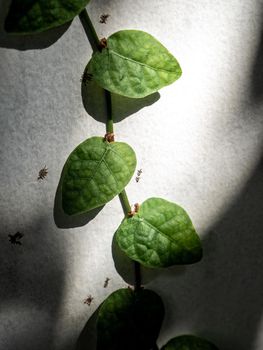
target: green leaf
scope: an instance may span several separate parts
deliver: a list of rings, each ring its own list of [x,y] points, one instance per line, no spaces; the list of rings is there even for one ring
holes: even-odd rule
[[[99,137],[92,137],[79,145],[70,155],[65,164],[62,174],[62,204],[64,212],[70,215],[83,213],[100,206],[108,202],[123,190],[130,180],[134,172],[136,165],[136,157],[134,152],[130,146],[121,142],[114,142],[110,143]]]
[[[38,33],[64,24],[70,21],[82,11],[90,0],[13,0],[7,17],[5,23],[5,31],[18,34],[23,34]]]
[[[156,342],[164,316],[164,307],[161,299],[155,292],[148,290],[140,290],[135,292],[130,289],[120,289],[111,294],[103,303],[99,310],[97,325],[97,350],[150,350]]]
[[[149,34],[142,31],[134,30],[122,30],[110,36],[107,41],[107,47],[94,54],[90,62],[90,72],[99,85],[105,89],[124,96],[135,98],[139,98],[147,96],[157,91],[161,88],[172,83],[180,77],[182,72],[178,62],[172,55],[162,44]]]
[[[214,345],[206,340],[195,336],[189,335],[183,335],[172,339],[160,350],[218,350],[218,348]]]
[[[178,264],[189,264],[194,263],[200,260],[202,256],[202,249],[200,239],[196,233],[191,221],[185,210],[175,204],[160,198],[150,198],[143,203],[140,207],[138,213],[133,216],[124,219],[116,232],[116,239],[121,249],[132,259],[139,262],[146,267],[166,267]]]

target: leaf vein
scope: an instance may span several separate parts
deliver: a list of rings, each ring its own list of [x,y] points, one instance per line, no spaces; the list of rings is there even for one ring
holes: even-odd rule
[[[169,73],[176,74],[176,72],[174,71],[167,70],[159,68],[156,68],[146,64],[139,61],[136,61],[128,57],[126,57],[122,55],[111,49],[108,49],[108,55],[113,54],[123,59],[142,66],[146,67],[155,71],[159,71]]]

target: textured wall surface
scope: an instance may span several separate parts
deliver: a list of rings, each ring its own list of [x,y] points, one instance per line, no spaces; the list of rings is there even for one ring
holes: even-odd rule
[[[159,340],[160,345],[174,335],[191,332],[211,339],[223,350],[259,350],[263,348],[263,254],[263,218],[262,214],[263,174],[261,158],[263,147],[263,43],[263,0],[165,0],[142,1],[138,0],[92,0],[88,8],[100,37],[125,28],[145,30],[155,36],[178,58],[183,70],[182,79],[144,101],[115,100],[116,132],[117,138],[130,144],[137,153],[138,167],[143,169],[141,180],[137,184],[134,177],[127,188],[131,203],[140,202],[149,197],[159,196],[178,203],[187,210],[203,240],[205,258],[196,265],[155,272],[144,271],[145,284],[162,295],[167,312]],[[80,78],[92,52],[78,18],[71,25],[44,35],[24,38],[8,37],[3,30],[3,20],[7,12],[8,1],[0,1],[0,121],[1,162],[0,173],[1,218],[0,239],[0,350],[72,350],[82,328],[101,302],[114,290],[126,286],[131,281],[130,264],[115,257],[115,264],[111,254],[112,236],[124,215],[117,197],[94,217],[84,217],[79,228],[76,222],[65,219],[60,211],[55,209],[56,226],[53,216],[54,199],[63,164],[71,151],[84,139],[96,135],[104,135],[105,129],[99,107],[89,95],[84,98],[85,110],[82,99]],[[22,246],[11,245],[7,236],[18,231],[23,232]],[[37,181],[38,171],[46,165],[49,174],[44,181]],[[110,13],[107,25],[99,24],[99,16],[103,13]],[[90,307],[82,302],[90,294],[95,298]],[[108,289],[102,287],[106,277],[110,278]]]

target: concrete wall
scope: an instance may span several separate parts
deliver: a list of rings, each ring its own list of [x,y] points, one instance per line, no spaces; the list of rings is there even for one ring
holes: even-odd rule
[[[127,188],[131,203],[140,202],[152,196],[159,196],[178,203],[187,210],[203,240],[205,258],[196,265],[155,272],[144,271],[144,280],[147,286],[160,294],[164,301],[167,312],[159,340],[160,345],[174,335],[191,332],[209,338],[223,350],[259,350],[263,348],[263,273],[263,218],[262,214],[263,174],[261,159],[263,147],[263,74],[262,0],[165,0],[140,1],[136,0],[92,0],[88,8],[100,37],[125,28],[146,30],[161,41],[178,59],[183,69],[183,75],[179,81],[143,101],[131,101],[114,97],[117,139],[129,143],[136,151],[139,168],[143,169],[141,180],[137,184],[134,177]],[[117,197],[94,216],[83,216],[80,221],[67,220],[57,206],[55,212],[56,226],[53,216],[53,205],[62,167],[70,152],[84,139],[96,135],[104,135],[105,129],[101,107],[81,86],[80,78],[91,55],[91,50],[78,18],[70,25],[40,36],[23,38],[9,37],[3,32],[3,20],[6,14],[9,1],[0,1],[1,26],[0,35],[0,135],[1,149],[0,186],[1,203],[0,262],[0,348],[7,350],[72,350],[82,328],[101,302],[114,290],[126,286],[131,280],[131,266],[114,253],[115,261],[112,256],[112,236],[124,215]],[[23,232],[22,246],[11,245],[7,236],[18,231]],[[44,181],[37,181],[38,171],[46,165],[49,174]],[[99,16],[103,13],[110,13],[107,25],[99,24]],[[90,307],[82,302],[90,293],[94,298]],[[102,288],[106,277],[110,277],[109,288]]]

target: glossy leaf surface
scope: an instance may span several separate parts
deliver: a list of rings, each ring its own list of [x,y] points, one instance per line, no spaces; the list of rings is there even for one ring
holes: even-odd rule
[[[125,143],[119,142],[114,142],[110,143],[99,137],[92,137],[79,145],[70,155],[65,164],[62,174],[62,204],[64,212],[70,215],[83,213],[107,203],[109,201],[123,190],[130,180],[134,172],[136,164],[136,157],[134,152],[130,146]]]
[[[185,210],[176,204],[160,198],[150,198],[141,205],[137,214],[132,217],[124,219],[116,232],[116,239],[121,249],[132,259],[139,262],[145,266],[150,267],[166,267],[178,264],[189,264],[194,263],[200,260],[202,256],[202,249],[200,240],[194,228],[190,219]]]
[[[110,295],[104,302],[100,308],[97,323],[97,350],[146,350],[150,350],[155,343],[159,333],[164,316],[164,307],[161,299],[155,292],[148,290],[142,290],[135,292],[130,289],[120,289]]]
[[[189,335],[183,335],[174,338],[169,341],[165,346],[160,349],[163,350],[218,350],[218,348],[214,345],[206,340],[195,336]]]
[[[149,34],[142,31],[134,30],[122,30],[110,36],[107,41],[107,47],[101,51],[94,54],[89,64],[90,72],[99,85],[110,91],[127,97],[138,98],[147,96],[157,91],[161,88],[172,83],[181,76],[181,69],[177,61],[162,44]]]
[[[20,34],[38,33],[49,29],[57,27],[70,21],[82,11],[90,0],[13,0],[5,23],[5,28],[7,32],[10,32]]]

